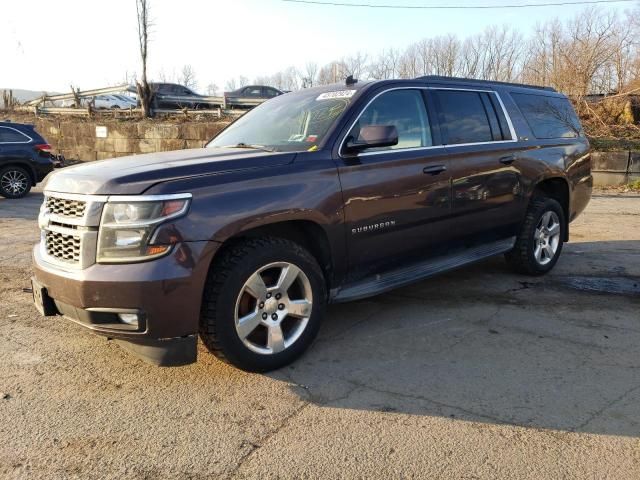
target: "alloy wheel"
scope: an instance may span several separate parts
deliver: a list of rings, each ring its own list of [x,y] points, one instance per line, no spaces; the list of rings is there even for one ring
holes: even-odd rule
[[[311,317],[313,297],[311,285],[307,276],[300,268],[290,262],[275,262],[264,266],[252,274],[242,287],[235,306],[235,325],[237,334],[247,348],[256,353],[267,355],[280,353],[292,345],[303,333]]]
[[[22,172],[18,170],[10,170],[5,172],[0,180],[0,186],[2,190],[10,194],[15,195],[20,195],[27,191],[29,178]]]
[[[547,211],[542,216],[534,232],[534,256],[537,262],[541,265],[546,265],[553,260],[557,252],[560,241],[561,227],[558,215],[553,211]]]

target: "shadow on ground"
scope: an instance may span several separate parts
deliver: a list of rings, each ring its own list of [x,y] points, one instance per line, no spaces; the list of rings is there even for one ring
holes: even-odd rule
[[[330,307],[320,336],[307,356],[272,376],[290,381],[298,395],[318,404],[339,408],[435,416],[548,429],[640,437],[640,240],[568,244],[555,272],[547,276],[533,278],[513,275],[500,257],[367,300]]]

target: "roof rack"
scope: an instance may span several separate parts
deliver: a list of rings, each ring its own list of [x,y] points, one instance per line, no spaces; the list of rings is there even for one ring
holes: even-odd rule
[[[556,92],[556,88],[534,85],[519,83],[475,79],[459,77],[454,77],[434,75],[424,76],[416,77],[416,79],[434,81],[450,81],[462,83],[473,83],[488,84],[509,86],[529,88]]]

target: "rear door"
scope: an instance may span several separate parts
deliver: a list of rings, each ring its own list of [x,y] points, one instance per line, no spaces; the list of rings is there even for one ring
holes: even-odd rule
[[[393,125],[398,129],[399,141],[395,146],[372,149],[353,155],[340,154],[339,172],[343,193],[349,254],[349,280],[355,280],[371,274],[400,266],[403,261],[427,255],[432,244],[447,234],[440,221],[450,213],[450,178],[446,153],[439,143],[439,134],[425,102],[425,90],[417,88],[388,89],[374,96],[352,125],[343,143],[351,136],[357,138],[359,129],[366,125]]]
[[[6,162],[16,160],[31,161],[33,153],[33,149],[29,147],[30,143],[32,142],[33,138],[22,132],[12,127],[0,126],[0,168],[4,167]]]
[[[515,235],[517,226],[521,220],[524,202],[518,158],[519,147],[513,129],[496,92],[491,91],[436,88],[432,90],[438,114],[442,136],[450,162],[452,186],[452,213],[455,219],[456,235],[461,239],[467,239],[475,243],[481,243]]]

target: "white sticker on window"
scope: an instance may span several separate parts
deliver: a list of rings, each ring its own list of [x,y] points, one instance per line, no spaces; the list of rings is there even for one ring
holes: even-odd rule
[[[317,101],[330,99],[345,98],[350,98],[355,94],[356,90],[343,90],[341,91],[337,91],[327,92],[320,95],[316,98]]]

